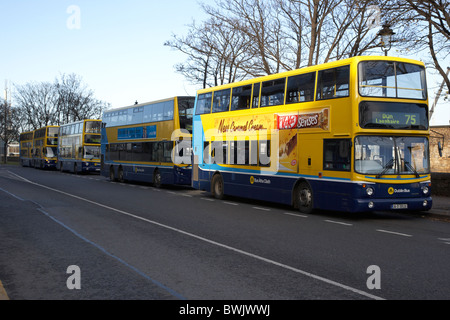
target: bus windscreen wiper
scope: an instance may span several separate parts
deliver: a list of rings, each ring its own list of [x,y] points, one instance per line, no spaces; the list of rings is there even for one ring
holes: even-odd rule
[[[384,175],[389,169],[392,169],[394,161],[394,158],[390,158],[392,159],[384,166],[382,171],[376,176],[377,179]]]
[[[415,169],[408,161],[404,161],[406,167],[409,169],[415,174],[416,178],[420,178],[420,175],[419,174]]]

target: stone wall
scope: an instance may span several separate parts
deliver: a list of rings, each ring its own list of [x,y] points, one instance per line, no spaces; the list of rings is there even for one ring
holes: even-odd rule
[[[431,171],[433,172],[446,173],[450,173],[450,126],[437,126],[435,127],[431,127],[430,138],[430,149]],[[438,141],[443,146],[442,157],[440,157],[438,149]]]
[[[450,197],[450,173],[432,173],[431,175],[432,187],[432,195],[439,196],[445,196]]]

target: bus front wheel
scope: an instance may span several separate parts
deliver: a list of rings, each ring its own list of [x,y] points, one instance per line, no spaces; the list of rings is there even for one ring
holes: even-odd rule
[[[222,176],[219,174],[217,174],[213,176],[211,184],[211,192],[213,196],[217,199],[221,199],[220,200],[224,198],[224,185]]]
[[[297,199],[296,199],[299,211],[302,213],[307,214],[311,214],[313,211],[313,194],[311,186],[306,182],[301,182],[297,188],[296,195]]]
[[[114,169],[111,165],[109,174],[110,180],[111,181],[113,182],[116,181],[114,170]]]

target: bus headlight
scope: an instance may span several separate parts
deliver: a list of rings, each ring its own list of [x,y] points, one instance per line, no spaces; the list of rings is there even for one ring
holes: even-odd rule
[[[373,209],[374,207],[374,203],[373,202],[369,202],[368,205],[369,209]]]
[[[427,195],[429,192],[429,188],[427,186],[423,186],[422,188],[423,194]]]
[[[366,194],[369,196],[372,196],[374,193],[374,189],[372,187],[368,187],[366,190]]]

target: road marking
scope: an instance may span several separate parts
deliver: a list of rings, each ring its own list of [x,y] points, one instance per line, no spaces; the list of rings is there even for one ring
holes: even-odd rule
[[[0,187],[0,191],[2,191],[17,199],[21,201],[25,201],[24,199],[9,192],[1,188]]]
[[[284,212],[283,214],[292,216],[304,218],[308,218],[308,216],[304,215],[291,213],[287,212]]]
[[[174,290],[168,287],[156,280],[155,280],[137,268],[131,265],[122,259],[115,255],[111,253],[104,248],[98,244],[88,239],[76,231],[54,217],[52,215],[41,208],[36,209],[41,212],[48,217],[66,229],[71,232],[76,236],[89,244],[95,247],[107,255],[118,261],[135,272],[151,282],[161,288],[165,290],[174,296],[182,300],[187,300],[183,296]]]
[[[211,201],[212,202],[216,200],[209,198],[203,198],[203,197],[200,199],[207,201]]]
[[[353,226],[353,224],[341,222],[332,220],[323,220],[326,222],[337,224],[348,226]]]
[[[450,238],[438,238],[438,240],[442,241],[446,244],[450,244]]]
[[[189,232],[154,221],[122,210],[118,209],[78,196],[59,190],[34,182],[17,175],[25,181],[33,185],[47,189],[73,198],[84,201],[115,212],[152,224],[190,237],[208,243],[255,259],[305,276],[340,288],[375,300],[384,300],[383,298],[349,286],[329,279],[279,262],[233,247],[227,245]],[[259,208],[265,210],[269,210],[271,209]]]
[[[239,204],[231,202],[224,201],[223,203],[229,205],[238,206]]]
[[[396,232],[386,230],[378,229],[376,231],[385,233],[397,235],[407,237],[412,237],[412,235]]]
[[[265,211],[270,211],[272,210],[268,208],[258,207],[252,207],[253,209]]]

